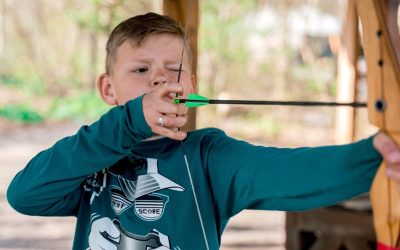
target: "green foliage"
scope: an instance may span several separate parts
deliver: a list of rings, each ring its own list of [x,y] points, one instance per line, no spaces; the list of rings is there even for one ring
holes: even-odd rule
[[[310,79],[308,82],[307,87],[310,92],[315,94],[319,92],[322,86],[314,79]]]
[[[332,96],[336,96],[337,94],[337,86],[338,88],[337,84],[338,85],[337,81],[335,81],[330,84],[329,85],[329,94]]]
[[[278,123],[276,118],[272,115],[268,114],[260,114],[259,112],[252,110],[250,110],[242,115],[244,119],[248,124],[252,124],[256,127],[261,131],[271,136],[276,136],[280,131],[280,127]]]
[[[17,104],[13,105],[7,105],[3,107],[0,107],[0,116],[12,121],[14,121],[27,124],[38,123],[43,122],[44,120],[43,116],[42,116],[35,110],[31,107],[25,104]]]
[[[73,94],[65,98],[60,98],[54,99],[47,113],[47,117],[52,120],[74,120],[81,121],[96,120],[110,108],[110,107],[103,103],[100,97],[93,91],[87,91]]]
[[[25,72],[15,72],[12,74],[6,74],[0,75],[0,85],[3,85],[9,88],[21,90],[32,96],[39,95],[43,95],[45,92],[45,86],[44,82],[38,75],[30,73],[27,71]]]
[[[248,34],[248,30],[243,19],[249,14],[249,11],[254,11],[256,3],[252,1],[240,1],[240,3],[225,0],[217,2],[213,1],[206,1],[201,5],[202,19],[202,31],[200,43],[201,49],[205,50],[210,49],[217,53],[218,58],[228,61],[233,60],[243,61],[245,55],[247,56],[243,49],[242,43],[244,39]]]
[[[203,76],[202,82],[207,83],[205,95],[213,96],[214,93],[220,93],[224,91],[240,91],[243,86],[243,83],[249,80],[247,76],[246,72],[251,56],[246,46],[244,46],[244,42],[252,30],[248,26],[246,19],[254,12],[257,5],[257,1],[232,1],[224,0],[222,1],[204,1],[201,5],[202,22],[199,32],[199,50],[201,55],[207,55],[208,61],[207,67],[213,68],[209,75]]]
[[[263,132],[271,136],[277,136],[281,131],[279,124],[276,120],[276,117],[275,119],[271,116],[262,116],[262,118],[258,121],[257,122],[262,130],[266,132]]]
[[[100,7],[99,1],[88,1],[93,5],[92,8],[78,11],[72,10],[68,13],[71,20],[77,23],[79,27],[84,28],[88,28],[89,30],[106,33],[108,30],[105,24],[103,24],[98,13],[98,11]]]
[[[9,86],[14,87],[18,87],[22,85],[23,83],[20,78],[14,75],[0,75],[0,83]]]

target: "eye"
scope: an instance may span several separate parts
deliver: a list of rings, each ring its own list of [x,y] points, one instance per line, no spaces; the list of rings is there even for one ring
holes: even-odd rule
[[[181,69],[181,71],[185,71],[184,70],[183,68],[180,69],[179,66],[175,66],[177,67],[170,67],[169,70],[175,72],[179,72]]]
[[[139,67],[141,68],[137,68],[132,71],[132,72],[137,73],[144,73],[148,71],[148,68],[144,67]]]

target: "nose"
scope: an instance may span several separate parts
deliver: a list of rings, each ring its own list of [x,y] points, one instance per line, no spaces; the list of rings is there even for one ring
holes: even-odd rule
[[[167,81],[167,77],[164,71],[160,69],[155,72],[151,80],[151,86],[154,87],[158,86],[160,84],[166,83]]]

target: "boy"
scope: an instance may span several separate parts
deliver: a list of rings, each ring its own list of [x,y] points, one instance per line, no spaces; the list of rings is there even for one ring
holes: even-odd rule
[[[90,126],[83,126],[75,135],[60,140],[53,146],[35,156],[10,184],[7,194],[9,203],[18,211],[30,215],[53,216],[77,216],[77,222],[73,249],[219,249],[221,235],[230,217],[245,209],[284,210],[303,210],[330,205],[368,191],[381,158],[374,146],[381,151],[385,159],[390,160],[394,175],[398,181],[400,151],[388,137],[383,134],[350,145],[309,148],[287,149],[256,146],[229,137],[217,129],[202,129],[187,134],[179,129],[187,122],[186,107],[172,103],[176,95],[185,96],[194,91],[194,78],[191,73],[188,47],[181,29],[177,23],[170,18],[151,13],[128,19],[117,26],[110,35],[107,45],[106,72],[98,78],[99,93],[105,102],[115,107]],[[180,71],[181,55],[184,47],[183,65]],[[181,70],[180,83],[176,82]]]

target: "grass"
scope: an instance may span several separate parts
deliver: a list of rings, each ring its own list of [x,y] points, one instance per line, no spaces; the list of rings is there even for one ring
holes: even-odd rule
[[[8,105],[3,106],[5,107],[0,107],[0,116],[8,120],[17,122],[25,124],[29,124],[40,123],[44,121],[44,117],[40,114],[33,108],[27,105],[23,104],[12,104]]]

